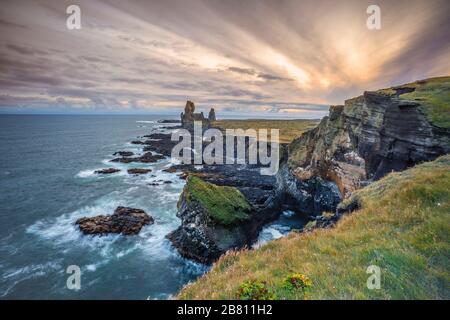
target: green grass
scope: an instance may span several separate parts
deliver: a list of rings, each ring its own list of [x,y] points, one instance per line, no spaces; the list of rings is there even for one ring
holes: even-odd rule
[[[290,143],[294,139],[299,136],[303,133],[315,127],[321,121],[317,120],[296,119],[294,120],[275,120],[257,119],[235,120],[228,120],[224,119],[213,122],[213,126],[217,127],[223,130],[228,129],[241,129],[245,130],[249,129],[253,129],[257,130],[262,129],[268,129],[270,135],[270,129],[279,129],[280,139],[280,143]]]
[[[392,95],[397,93],[395,89],[408,88],[416,88],[413,92],[401,94],[399,97],[401,99],[419,102],[423,107],[422,109],[429,121],[435,125],[442,128],[450,128],[450,77],[437,77],[403,85],[396,87],[379,90],[381,92]]]
[[[286,276],[293,273],[305,274],[312,282],[306,298],[313,299],[450,299],[450,154],[431,162],[425,163],[400,173],[393,173],[353,194],[362,205],[359,210],[342,218],[334,229],[318,229],[305,233],[292,233],[285,238],[270,242],[256,250],[245,250],[238,252],[230,252],[219,259],[208,273],[183,289],[179,294],[179,299],[235,299],[242,285],[248,281],[261,282],[279,299],[305,299],[304,293],[286,289],[285,282]],[[370,264],[381,267],[381,289],[369,290],[366,285],[369,275],[365,271]]]
[[[242,193],[237,188],[225,186],[219,186],[206,182],[195,176],[189,175],[184,192],[187,197],[188,201],[196,200],[206,208],[212,220],[222,225],[232,225],[239,222],[247,220],[249,218],[248,214],[251,210],[251,206]]]

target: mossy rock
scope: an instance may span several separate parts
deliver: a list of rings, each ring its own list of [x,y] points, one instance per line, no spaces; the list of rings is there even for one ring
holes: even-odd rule
[[[189,175],[184,191],[185,199],[188,201],[196,201],[202,205],[207,210],[208,214],[212,220],[222,225],[232,225],[236,223],[248,220],[251,209],[251,205],[240,191],[236,187],[219,186],[206,182],[195,176]]]

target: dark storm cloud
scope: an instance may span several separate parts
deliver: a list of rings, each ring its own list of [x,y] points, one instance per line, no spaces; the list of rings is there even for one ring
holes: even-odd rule
[[[236,67],[230,67],[226,70],[230,71],[246,75],[251,75],[261,79],[277,81],[292,81],[292,79],[287,78],[265,73],[259,73],[255,70],[253,69],[242,68]]]

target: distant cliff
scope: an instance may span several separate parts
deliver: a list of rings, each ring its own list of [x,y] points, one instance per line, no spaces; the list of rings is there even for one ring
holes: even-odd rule
[[[317,127],[305,133],[290,144],[282,162],[278,176],[278,190],[298,203],[301,208],[307,213],[319,214],[324,211],[332,211],[341,199],[347,197],[355,190],[374,180],[377,180],[392,171],[401,171],[418,163],[435,159],[439,156],[450,152],[450,77],[430,79],[373,92],[366,92],[361,96],[345,101],[344,106],[331,106],[329,115],[323,119]]]

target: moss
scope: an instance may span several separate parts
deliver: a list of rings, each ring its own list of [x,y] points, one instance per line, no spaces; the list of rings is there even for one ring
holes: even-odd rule
[[[188,202],[194,199],[197,201],[207,210],[211,218],[216,222],[223,225],[231,225],[248,219],[251,206],[245,197],[237,188],[225,186],[219,186],[206,182],[195,176],[188,176],[185,192]]]
[[[420,103],[423,111],[430,122],[436,126],[443,128],[450,128],[450,77],[438,77],[419,81],[395,87],[384,89],[377,91],[390,95],[395,95],[400,92],[399,98],[405,100],[411,100]],[[412,92],[401,93],[401,90],[407,88],[412,88]]]
[[[303,230],[305,231],[309,231],[312,230],[316,227],[317,223],[317,221],[315,220],[311,221],[310,221],[304,226]]]
[[[308,292],[308,298],[315,299],[450,299],[450,263],[450,154],[399,173],[392,173],[367,187],[356,191],[354,195],[360,202],[361,208],[350,214],[346,215],[331,229],[318,229],[305,233],[292,233],[286,237],[269,243],[257,249],[233,253],[232,259],[220,259],[207,274],[181,291],[179,298],[186,299],[235,299],[241,284],[251,277],[265,283],[279,299],[304,299],[303,293],[298,290],[287,290],[283,284],[287,271],[295,272],[299,270],[308,276],[314,284]],[[369,290],[366,285],[369,275],[366,271],[369,265],[378,265],[381,270],[381,289]]]

